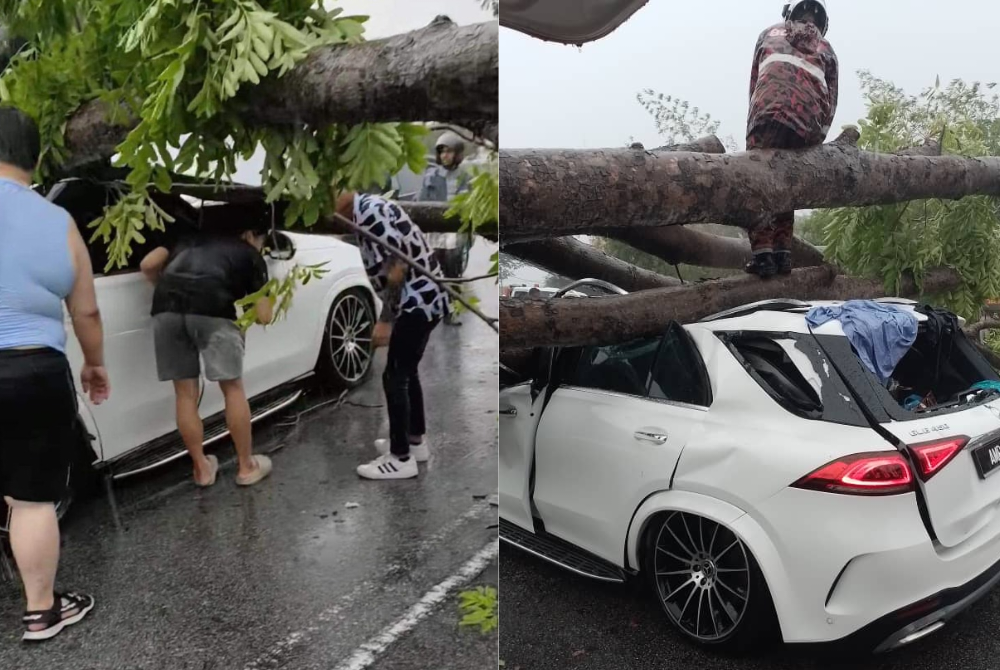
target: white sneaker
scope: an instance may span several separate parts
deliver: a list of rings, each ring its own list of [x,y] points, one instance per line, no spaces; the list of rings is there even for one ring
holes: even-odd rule
[[[419,445],[410,445],[410,455],[418,462],[427,462],[430,456],[428,444],[426,440]],[[384,455],[389,454],[391,445],[390,440],[385,438],[380,438],[375,440],[375,446],[379,454]]]
[[[358,475],[364,478],[374,480],[397,479],[404,479],[417,477],[419,472],[416,461],[412,455],[407,461],[401,461],[392,454],[387,454],[378,457],[370,463],[358,466],[357,471]]]

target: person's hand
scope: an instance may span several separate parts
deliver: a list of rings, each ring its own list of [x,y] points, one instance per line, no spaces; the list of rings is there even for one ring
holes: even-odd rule
[[[377,349],[379,348],[388,346],[392,331],[392,324],[389,322],[380,322],[375,325],[372,338],[373,348]]]
[[[89,394],[91,402],[98,406],[110,397],[110,383],[107,371],[103,366],[96,366],[84,365],[80,375],[82,387],[85,394]]]

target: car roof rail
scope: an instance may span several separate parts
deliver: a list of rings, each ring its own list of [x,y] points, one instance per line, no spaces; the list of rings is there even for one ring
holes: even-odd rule
[[[583,286],[589,286],[601,288],[617,295],[627,295],[629,292],[607,281],[591,278],[585,278],[573,282],[567,286],[561,289],[551,296],[549,300],[559,298],[574,289]]]
[[[899,297],[887,297],[883,298],[874,299],[874,302],[882,304],[911,305],[918,305],[919,303],[913,300]]]
[[[807,309],[812,307],[811,303],[790,299],[769,299],[752,303],[720,312],[700,319],[698,323],[708,322],[737,317],[744,316],[760,311],[781,311],[785,312],[803,309]]]

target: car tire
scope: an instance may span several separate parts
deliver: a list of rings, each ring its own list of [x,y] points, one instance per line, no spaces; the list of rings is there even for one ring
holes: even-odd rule
[[[317,374],[322,384],[334,389],[352,389],[364,383],[371,371],[373,354],[372,335],[376,318],[372,296],[362,289],[354,288],[343,292],[335,298],[328,313],[316,369]]]
[[[769,588],[753,553],[732,530],[711,520],[692,513],[675,511],[658,515],[648,525],[644,536],[643,571],[655,597],[673,626],[688,639],[698,644],[737,654],[761,649],[777,641],[780,631]]]

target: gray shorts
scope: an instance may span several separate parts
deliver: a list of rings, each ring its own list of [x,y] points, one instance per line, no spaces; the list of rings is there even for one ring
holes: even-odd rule
[[[158,376],[161,381],[197,379],[201,371],[199,358],[204,359],[205,375],[209,381],[226,381],[240,379],[242,375],[245,346],[244,335],[233,321],[223,318],[173,313],[162,313],[153,317],[154,346]]]

